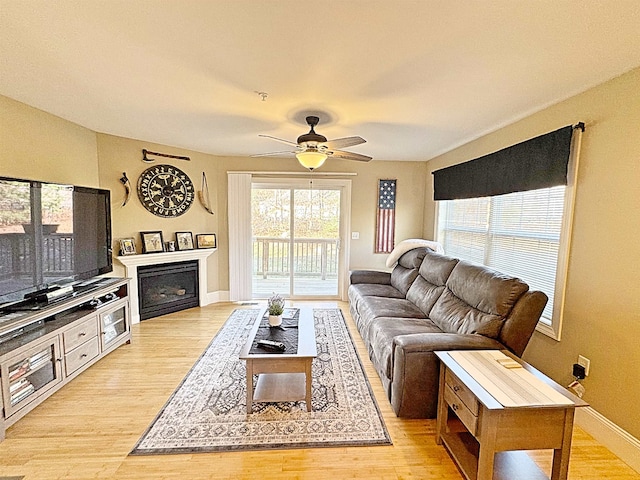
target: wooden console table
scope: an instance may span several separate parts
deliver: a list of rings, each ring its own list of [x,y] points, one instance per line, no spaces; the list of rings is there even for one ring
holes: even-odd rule
[[[567,479],[575,407],[587,406],[586,403],[529,365],[505,351],[434,352],[441,361],[436,442],[445,446],[467,480],[513,479],[517,478],[563,480]],[[547,477],[525,453],[517,450],[554,449],[551,476]]]

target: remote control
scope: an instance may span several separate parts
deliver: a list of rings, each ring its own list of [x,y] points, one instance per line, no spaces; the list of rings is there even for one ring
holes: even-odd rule
[[[259,347],[281,351],[285,351],[286,348],[283,342],[277,342],[269,340],[260,340],[256,342]]]

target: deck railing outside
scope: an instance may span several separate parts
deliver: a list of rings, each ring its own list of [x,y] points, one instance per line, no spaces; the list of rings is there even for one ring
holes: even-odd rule
[[[0,234],[0,278],[9,278],[33,273],[33,263],[31,249],[31,236],[27,234],[17,233]],[[74,269],[73,248],[73,234],[54,233],[43,236],[43,246],[41,254],[43,258],[43,275],[67,275],[73,273]]]
[[[338,255],[338,249],[339,239],[306,238],[304,239],[295,239],[293,243],[293,268],[296,276],[316,276],[322,279],[337,277]],[[290,242],[289,238],[267,237],[253,237],[253,269],[254,275],[262,276],[263,280],[270,276],[290,276]]]

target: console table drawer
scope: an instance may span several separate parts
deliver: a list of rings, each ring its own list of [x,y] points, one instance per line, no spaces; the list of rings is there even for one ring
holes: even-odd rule
[[[63,333],[64,352],[69,353],[75,348],[93,337],[97,337],[98,331],[97,319],[95,315]]]
[[[88,341],[65,355],[65,366],[67,375],[71,374],[83,366],[94,358],[98,356],[99,352],[99,345],[97,336],[95,336]]]
[[[447,368],[445,376],[445,381],[452,391],[470,411],[475,416],[477,416],[479,411],[479,404],[477,399],[473,393],[469,390],[467,386],[463,383]]]
[[[478,417],[465,405],[447,383],[445,388],[444,397],[445,401],[451,408],[470,433],[475,436],[477,432]]]

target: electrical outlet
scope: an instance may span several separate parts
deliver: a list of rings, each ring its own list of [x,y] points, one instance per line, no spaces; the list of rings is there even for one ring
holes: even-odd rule
[[[579,354],[578,359],[578,364],[584,367],[585,371],[585,376],[589,375],[590,364],[590,360],[587,358]]]
[[[359,232],[352,232],[352,240],[358,240],[359,238]]]

